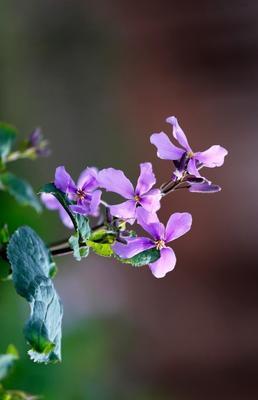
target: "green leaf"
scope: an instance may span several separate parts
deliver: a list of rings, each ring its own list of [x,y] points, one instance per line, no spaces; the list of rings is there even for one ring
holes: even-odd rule
[[[9,345],[7,349],[6,354],[0,355],[0,380],[2,380],[7,377],[11,370],[16,360],[19,358],[18,353],[16,349],[13,345]]]
[[[25,337],[31,347],[29,354],[33,361],[47,363],[61,361],[61,327],[63,311],[61,302],[52,282],[51,277],[53,273],[53,263],[49,252],[42,240],[31,228],[25,226],[18,229],[12,236],[7,249],[7,254],[12,268],[13,276],[13,281],[16,291],[29,302],[31,310],[30,318],[26,324],[24,330]]]
[[[147,250],[146,250],[138,254],[131,258],[127,259],[123,259],[116,255],[115,256],[116,258],[122,262],[127,264],[131,264],[132,266],[139,267],[152,263],[156,261],[160,258],[160,251],[155,248]]]
[[[5,224],[0,228],[0,245],[6,245],[9,241],[10,237],[9,233],[8,226],[9,225]]]
[[[89,253],[89,247],[84,245],[82,247],[80,244],[79,233],[77,232],[69,238],[69,244],[73,251],[74,258],[78,261],[80,261],[82,257],[83,258],[87,257]]]
[[[17,130],[12,126],[4,123],[0,123],[0,158],[4,161],[10,152],[13,144],[16,138],[17,132]]]
[[[21,391],[15,390],[5,390],[0,384],[0,400],[38,400],[42,397],[34,396],[33,396],[27,393]]]
[[[114,243],[116,236],[116,234],[112,232],[107,231],[103,229],[100,229],[94,232],[93,232],[89,239],[87,241],[87,245],[97,254],[101,256],[107,257],[111,257],[113,254],[112,244]]]
[[[2,189],[7,191],[11,195],[22,205],[28,205],[34,208],[39,213],[42,209],[41,205],[30,184],[26,181],[17,177],[13,174],[9,172],[6,172],[0,175],[0,185]]]

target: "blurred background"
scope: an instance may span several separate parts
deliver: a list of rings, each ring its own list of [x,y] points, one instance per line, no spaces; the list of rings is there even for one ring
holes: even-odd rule
[[[258,187],[256,183],[258,136],[258,3],[254,1],[186,1],[62,0],[2,0],[0,6],[0,119],[16,125],[24,139],[35,126],[41,126],[52,147],[52,156],[48,159],[17,162],[11,169],[29,180],[36,189],[53,178],[56,166],[65,165],[75,178],[84,167],[93,165],[123,169],[129,177],[137,179],[139,162],[151,161],[154,165],[159,185],[171,176],[171,163],[157,159],[155,149],[149,142],[149,134],[163,130],[172,133],[165,121],[166,116],[177,115],[195,150],[203,150],[213,144],[221,144],[230,151],[223,168],[206,171],[208,177],[224,189],[216,195],[191,194],[181,191],[164,200],[161,216],[165,221],[172,211],[191,211],[194,221],[191,233],[172,244],[178,259],[176,269],[164,279],[154,279],[147,267],[138,269],[92,255],[79,264],[69,256],[58,259],[59,273],[54,282],[65,306],[62,364],[51,366],[34,365],[28,360],[21,327],[28,315],[27,304],[16,295],[11,283],[0,284],[0,353],[11,343],[15,343],[23,358],[6,385],[42,395],[49,400],[256,400],[258,396],[258,286],[257,205]],[[21,208],[7,195],[1,194],[1,222],[8,222],[12,230],[25,223],[34,227],[47,243],[66,237],[70,233],[62,225],[56,213],[45,211],[42,217],[29,208]]]

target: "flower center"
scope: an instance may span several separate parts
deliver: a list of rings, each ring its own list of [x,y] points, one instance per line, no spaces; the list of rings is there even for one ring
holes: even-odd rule
[[[134,199],[137,203],[140,201],[140,197],[137,195],[136,196],[135,194]]]
[[[155,243],[157,251],[158,250],[160,250],[166,247],[165,241],[163,240],[157,240]]]
[[[81,189],[78,189],[76,193],[76,195],[78,200],[82,200],[86,197],[86,193]]]
[[[194,153],[191,151],[190,151],[187,153],[187,156],[190,160],[193,156],[194,158]]]

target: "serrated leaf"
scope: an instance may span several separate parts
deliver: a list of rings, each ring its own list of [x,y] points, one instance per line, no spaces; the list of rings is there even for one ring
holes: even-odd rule
[[[45,185],[40,189],[40,193],[45,193],[52,194],[58,200],[61,205],[66,211],[70,217],[74,226],[76,232],[78,232],[80,237],[80,242],[85,242],[85,241],[90,235],[91,231],[88,218],[79,214],[73,214],[70,208],[70,206],[72,203],[63,192],[56,188],[56,187],[53,183],[49,183]]]
[[[0,184],[2,189],[5,190],[16,199],[16,201],[25,206],[28,205],[34,208],[38,212],[42,211],[42,207],[30,184],[26,181],[17,177],[13,174],[9,172],[6,172],[0,175]]]
[[[17,130],[12,126],[4,123],[0,123],[0,158],[4,161],[10,152],[13,144],[16,138],[17,132]]]
[[[123,259],[116,255],[114,256],[122,262],[127,264],[131,264],[132,266],[139,267],[144,266],[148,264],[152,263],[156,261],[160,258],[160,251],[155,248],[147,250],[146,250],[138,254],[131,258],[127,259]]]
[[[79,233],[77,232],[69,238],[69,242],[68,240],[70,246],[73,251],[74,258],[78,261],[80,261],[82,257],[83,258],[87,257],[89,253],[89,247],[84,245],[82,247],[80,244],[80,240]]]
[[[16,360],[19,358],[18,353],[14,346],[13,345],[9,345],[7,349],[7,350],[6,354],[0,355],[0,380],[2,380],[7,377],[11,370]]]
[[[31,347],[29,354],[34,361],[47,363],[61,360],[61,327],[63,311],[62,305],[50,278],[53,272],[53,265],[49,251],[39,236],[30,228],[25,226],[18,229],[12,236],[7,249],[7,254],[12,268],[13,276],[13,281],[16,291],[29,302],[31,310],[30,320],[26,323],[24,330],[25,337]]]

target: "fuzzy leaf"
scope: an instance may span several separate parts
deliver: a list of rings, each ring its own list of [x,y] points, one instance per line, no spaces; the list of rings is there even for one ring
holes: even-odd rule
[[[115,255],[116,258],[122,262],[127,264],[131,264],[132,266],[139,267],[144,266],[148,264],[152,263],[156,261],[160,258],[160,251],[155,248],[147,250],[146,250],[138,254],[131,258],[127,259],[123,259]]]
[[[39,236],[30,228],[25,226],[18,229],[12,236],[7,249],[7,254],[12,268],[13,276],[13,281],[16,291],[29,302],[31,310],[30,318],[26,324],[24,330],[25,337],[31,347],[29,354],[34,361],[47,363],[61,360],[61,326],[63,311],[62,305],[50,278],[53,274],[53,263],[48,250]]]
[[[0,184],[3,190],[5,190],[11,195],[22,205],[28,205],[34,208],[39,213],[42,209],[41,205],[30,184],[26,181],[17,177],[13,174],[9,172],[6,172],[0,175]]]
[[[17,133],[16,129],[12,126],[7,124],[1,123],[0,124],[0,158],[4,161],[10,152],[13,144],[16,138]]]
[[[13,345],[9,345],[7,349],[6,354],[0,355],[0,380],[2,380],[7,377],[11,370],[16,360],[19,358],[18,353],[16,349]]]

